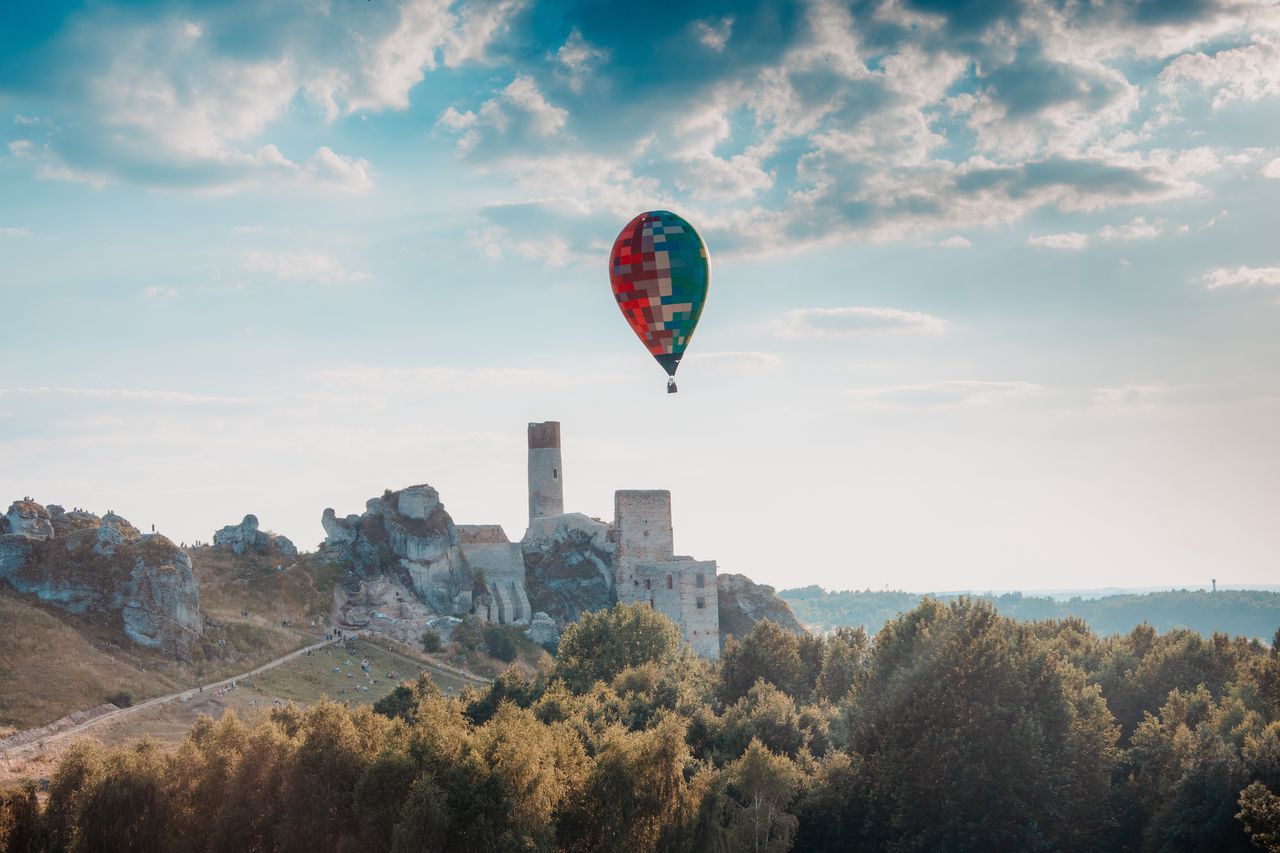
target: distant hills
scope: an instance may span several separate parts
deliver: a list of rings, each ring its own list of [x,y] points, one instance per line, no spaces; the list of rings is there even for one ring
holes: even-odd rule
[[[1271,642],[1280,626],[1280,592],[1265,590],[1176,590],[1106,595],[1098,597],[1073,596],[1065,599],[1051,595],[1027,595],[1015,593],[973,595],[992,603],[1001,614],[1022,621],[1079,617],[1100,634],[1125,633],[1144,621],[1162,633],[1173,628],[1187,628],[1207,637],[1216,632]],[[810,630],[827,631],[842,626],[864,626],[872,633],[900,613],[914,608],[926,595],[899,591],[827,591],[816,585],[784,590],[778,594],[790,605],[798,620]],[[959,593],[930,594],[944,602],[959,597]]]

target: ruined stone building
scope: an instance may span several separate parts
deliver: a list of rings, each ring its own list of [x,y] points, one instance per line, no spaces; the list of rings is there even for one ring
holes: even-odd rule
[[[615,494],[614,518],[612,525],[563,512],[563,473],[559,422],[529,423],[529,494],[530,526],[526,542],[552,537],[559,527],[581,528],[582,534],[605,545],[611,555],[612,583],[615,600],[621,603],[647,603],[676,623],[686,644],[707,658],[718,658],[720,643],[716,572],[716,563],[675,555],[670,491],[619,490]]]

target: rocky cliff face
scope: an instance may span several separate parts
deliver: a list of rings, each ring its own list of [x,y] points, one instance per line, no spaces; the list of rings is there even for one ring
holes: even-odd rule
[[[229,525],[216,532],[213,537],[213,547],[228,550],[235,554],[254,553],[264,555],[297,556],[298,552],[296,547],[288,538],[270,531],[259,530],[259,521],[255,515],[249,514],[237,525]]]
[[[579,513],[567,514],[534,519],[521,544],[526,570],[526,582],[533,611],[546,613],[559,623],[577,620],[584,611],[606,609],[617,601],[613,586],[613,545],[608,539],[608,524]]]
[[[530,615],[522,565],[512,561],[511,545],[499,527],[485,526],[460,533],[431,485],[413,486],[366,501],[365,513],[338,518],[333,509],[325,509],[322,520],[326,535],[324,555],[345,565],[349,571],[349,589],[354,593],[363,582],[384,575],[394,576],[437,613],[456,616],[473,613],[493,621],[516,624],[528,622]]]
[[[775,589],[768,585],[755,583],[743,574],[717,574],[720,634],[722,645],[725,637],[731,635],[740,638],[749,633],[757,622],[767,618],[786,630],[798,635],[807,633],[794,615],[786,601],[777,596]]]
[[[0,579],[16,590],[76,613],[96,613],[119,619],[120,628],[134,642],[185,658],[202,630],[198,589],[187,554],[160,534],[142,534],[122,517],[109,513],[101,519],[84,511],[63,512],[56,504],[52,513],[30,500],[14,502],[5,518],[4,535],[0,535]]]

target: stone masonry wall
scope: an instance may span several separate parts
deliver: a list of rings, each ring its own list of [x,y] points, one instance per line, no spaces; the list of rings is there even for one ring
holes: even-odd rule
[[[540,423],[529,423],[528,428],[528,467],[529,519],[560,515],[564,513],[563,489],[563,470],[560,446],[560,426],[557,421]]]

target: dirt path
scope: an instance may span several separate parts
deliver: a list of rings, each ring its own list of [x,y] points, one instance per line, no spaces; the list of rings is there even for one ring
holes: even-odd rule
[[[12,746],[0,751],[0,758],[11,758],[40,748],[61,739],[79,734],[103,723],[137,714],[160,705],[191,696],[200,692],[202,688],[198,686],[146,700],[127,708],[118,709],[92,718],[84,722],[30,741]],[[288,662],[313,650],[320,649],[337,641],[327,640],[303,647],[251,670],[213,683],[202,685],[204,691],[213,691],[237,681],[254,676]]]

